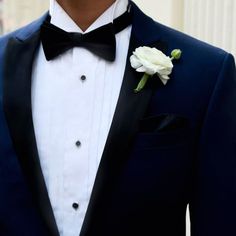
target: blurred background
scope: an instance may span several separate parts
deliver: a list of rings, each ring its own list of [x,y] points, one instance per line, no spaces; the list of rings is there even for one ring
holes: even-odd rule
[[[236,57],[236,0],[134,0],[144,11],[158,21],[209,43],[222,48],[229,52],[233,53]],[[49,0],[0,0],[0,34],[6,33],[26,24],[39,16],[48,9]]]
[[[134,0],[141,8],[146,13],[159,22],[191,35],[201,40],[205,41],[218,47],[220,47],[231,53],[236,57],[236,0]],[[0,35],[9,32],[26,24],[39,16],[48,9],[49,4],[49,0],[0,0]],[[190,235],[189,230],[189,217],[187,217],[187,235]]]

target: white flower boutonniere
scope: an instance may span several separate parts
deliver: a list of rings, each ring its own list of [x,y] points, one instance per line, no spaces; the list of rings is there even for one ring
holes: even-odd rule
[[[180,49],[177,49],[173,50],[170,57],[167,56],[159,50],[155,48],[152,48],[144,46],[145,47],[140,47],[135,50],[130,58],[131,66],[138,72],[144,73],[144,74],[137,87],[134,91],[137,93],[138,92],[142,90],[147,82],[148,79],[154,75],[157,74],[160,79],[165,86],[170,78],[169,76],[172,72],[173,66],[172,60],[176,59],[180,59],[182,53]]]

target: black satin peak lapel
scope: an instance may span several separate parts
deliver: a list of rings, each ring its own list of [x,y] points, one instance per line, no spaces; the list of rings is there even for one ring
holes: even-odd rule
[[[151,97],[154,90],[158,88],[161,84],[156,84],[148,83],[146,87],[139,93],[135,93],[134,90],[141,78],[142,74],[137,72],[131,67],[129,59],[133,51],[140,46],[145,46],[132,35],[131,37],[125,72],[123,81],[116,109],[101,160],[89,205],[81,232],[80,236],[86,236],[103,235],[99,230],[106,226],[106,222],[103,222],[103,215],[106,210],[106,203],[109,197],[116,178],[119,176],[119,172],[128,156],[131,143],[138,129],[138,122],[145,114]],[[152,45],[160,50],[165,51],[167,46],[164,42],[159,41]]]
[[[59,236],[57,227],[50,202],[47,191],[41,168],[37,149],[32,117],[31,98],[31,80],[32,66],[35,54],[38,48],[40,39],[39,30],[25,40],[20,40],[16,38],[11,38],[8,43],[5,54],[4,67],[4,91],[3,98],[6,117],[14,147],[30,190],[31,190],[33,198],[45,224],[50,236]]]

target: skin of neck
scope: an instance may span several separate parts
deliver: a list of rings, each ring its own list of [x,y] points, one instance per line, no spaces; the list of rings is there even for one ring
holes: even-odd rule
[[[66,12],[80,28],[84,31],[104,12],[117,0],[57,0],[58,3]]]

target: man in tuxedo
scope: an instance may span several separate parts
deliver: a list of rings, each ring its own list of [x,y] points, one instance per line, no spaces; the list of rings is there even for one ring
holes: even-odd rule
[[[7,236],[151,236],[185,236],[185,226],[186,206],[190,206],[192,236],[236,236],[236,76],[234,59],[230,54],[155,22],[143,13],[134,3],[127,0],[51,0],[50,11],[40,18],[27,26],[0,38],[0,236]],[[167,55],[175,48],[181,49],[182,53],[180,60],[174,62],[174,67],[168,83],[164,86],[157,77],[150,78],[143,90],[138,93],[133,92],[142,76],[131,67],[129,58],[134,50],[142,45],[157,48]]]

